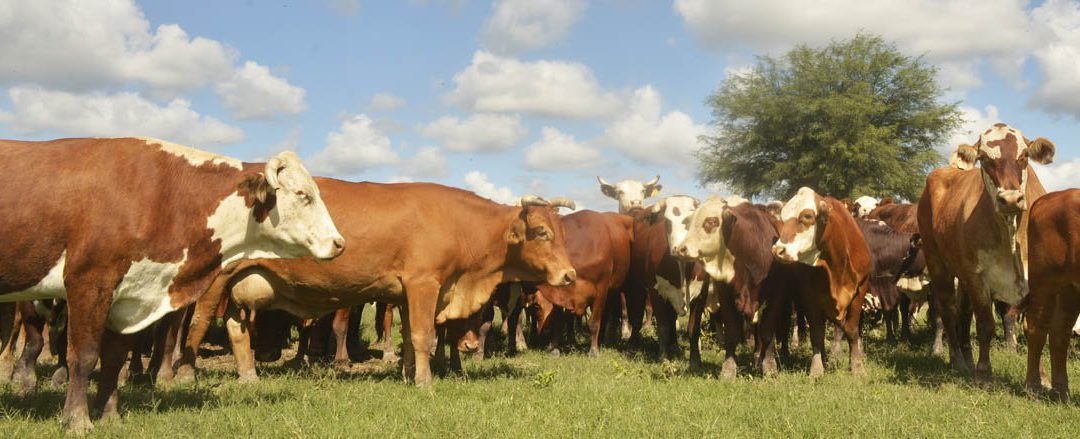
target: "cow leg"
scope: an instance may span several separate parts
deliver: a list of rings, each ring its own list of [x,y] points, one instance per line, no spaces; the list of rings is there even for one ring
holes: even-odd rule
[[[90,375],[98,361],[102,341],[105,334],[105,325],[111,300],[111,293],[119,282],[120,276],[109,273],[101,273],[96,275],[85,276],[86,280],[78,279],[65,279],[68,295],[68,350],[67,359],[69,371],[69,379],[62,420],[66,429],[71,432],[87,431],[93,427],[90,420],[87,396]],[[124,357],[113,350],[110,359],[115,369],[114,379],[118,377]],[[69,264],[75,265],[79,261],[69,260]],[[106,392],[107,398],[111,394],[115,390]],[[103,387],[99,383],[99,393]],[[103,372],[102,379],[107,378]]]
[[[967,292],[971,291],[960,284],[961,291],[958,297],[957,318],[956,330],[958,339],[960,343],[959,347],[962,360],[965,365],[965,372],[969,374],[974,372],[975,363],[973,357],[973,349],[971,341],[971,326],[973,318],[973,310]]]
[[[230,301],[225,313],[225,325],[235,361],[240,383],[248,383],[258,381],[253,352],[251,345],[251,331],[249,319],[242,316],[236,306]]]
[[[489,340],[488,337],[493,325],[495,307],[493,303],[487,303],[481,310],[481,323],[478,328],[477,333],[478,349],[473,355],[476,359],[480,360],[484,359],[486,354],[490,349],[488,345]],[[517,350],[513,347],[513,342],[508,338],[508,350]],[[503,317],[504,321],[508,319],[504,312]]]
[[[623,294],[625,298],[627,316],[630,327],[630,336],[629,341],[631,346],[640,347],[642,340],[641,332],[643,325],[643,320],[645,325],[651,325],[651,306],[649,306],[646,292],[641,287],[629,287],[624,289]],[[647,310],[649,315],[645,316]]]
[[[340,368],[348,368],[351,362],[349,357],[347,345],[349,341],[348,333],[349,331],[350,308],[346,307],[336,311],[331,324],[335,342],[334,366]]]
[[[432,362],[432,366],[434,370],[440,374],[440,376],[444,376],[447,372],[446,351],[446,346],[450,343],[448,339],[448,330],[447,325],[444,324],[436,327],[436,348],[435,346]]]
[[[588,355],[591,357],[598,357],[600,353],[599,344],[602,326],[605,314],[612,315],[611,318],[620,315],[608,311],[605,307],[609,293],[606,289],[604,285],[595,285],[592,307],[589,324],[590,334],[590,349]],[[620,319],[616,318],[608,321],[612,323],[620,322]],[[616,301],[615,305],[621,306],[624,302],[620,301]],[[621,294],[615,293],[620,298]],[[614,311],[621,311],[617,309]]]
[[[631,328],[629,315],[627,305],[627,299],[625,293],[619,292],[618,294],[620,306],[619,311],[620,311],[621,335],[621,340],[629,340],[633,333]]]
[[[402,342],[402,352],[401,359],[403,379],[407,382],[414,382],[416,374],[416,358],[411,335],[410,324],[410,313],[408,305],[397,307],[401,324],[400,326]]]
[[[841,341],[843,337],[843,333],[844,329],[841,323],[836,323],[838,324],[833,325],[833,336],[831,345],[829,353],[830,358],[829,359],[836,362],[839,358],[842,350],[841,345]]]
[[[676,343],[675,324],[675,311],[672,305],[668,301],[651,291],[649,296],[653,305],[653,310],[656,321],[655,326],[659,341],[659,358],[664,359],[673,357],[675,349],[671,346]]]
[[[1017,341],[1015,328],[1016,324],[1016,316],[1008,314],[1009,306],[1006,302],[994,301],[993,306],[994,310],[1001,320],[1004,332],[1004,337],[1007,349],[1015,352],[1017,348]]]
[[[883,309],[882,313],[886,331],[886,341],[892,343],[896,342],[897,338],[896,333],[897,328],[896,328],[899,315],[897,306],[894,304],[890,309]]]
[[[701,325],[707,294],[701,294],[689,303],[688,329],[690,348],[690,355],[689,366],[691,371],[697,372],[702,370],[702,366],[700,350]]]
[[[95,406],[95,410],[99,412],[101,420],[106,420],[119,418],[117,410],[117,402],[118,398],[117,391],[120,373],[131,349],[135,336],[115,333],[106,329],[103,339],[103,347],[101,351],[101,362]]]
[[[361,361],[367,358],[365,345],[361,339],[361,332],[363,305],[355,306],[349,308],[347,323],[346,338],[346,359]]]
[[[409,334],[411,341],[411,348],[414,354],[415,370],[415,384],[419,387],[426,387],[432,384],[432,374],[430,366],[430,355],[435,342],[435,321],[436,299],[439,295],[440,284],[433,280],[408,282],[405,286],[409,319]]]
[[[821,311],[814,306],[807,306],[806,311],[810,334],[810,338],[812,350],[812,355],[809,375],[813,378],[817,378],[824,375],[825,350],[825,319]]]
[[[931,256],[932,252],[928,252],[927,261],[931,279],[930,283],[932,310],[936,311],[936,318],[941,321],[939,327],[948,343],[949,347],[949,359],[954,370],[963,373],[970,372],[962,353],[960,337],[958,329],[957,291],[953,276],[936,264]],[[940,347],[935,339],[935,344],[932,351],[934,355],[939,355]]]
[[[5,303],[0,304],[0,383],[4,383],[10,381],[15,368],[16,367],[14,353],[19,334],[22,328],[22,314],[21,309],[23,302]]]
[[[190,321],[187,326],[187,335],[181,348],[181,352],[174,379],[178,383],[187,383],[195,381],[195,372],[198,349],[201,344],[222,299],[223,289],[210,288],[195,303],[191,312]]]
[[[155,379],[155,383],[171,383],[174,377],[173,358],[181,325],[187,310],[186,308],[167,314],[161,319],[154,331],[154,343],[150,361],[148,366],[149,372]]]
[[[376,302],[375,307],[375,324],[376,334],[383,351],[382,361],[387,362],[395,362],[398,360],[395,347],[392,339],[393,311],[395,307],[391,304],[380,302]],[[405,320],[399,310],[399,316],[404,325]]]
[[[68,335],[67,324],[62,329],[50,323],[46,325],[46,330],[50,331],[50,350],[54,350],[57,361],[57,368],[50,379],[54,386],[61,386],[68,382],[69,376],[67,357],[68,347]],[[66,321],[66,304],[62,311]]]
[[[941,312],[938,310],[939,306],[931,293],[930,299],[928,302],[928,308],[927,312],[928,322],[932,325],[934,333],[934,338],[932,343],[931,352],[933,356],[943,356],[945,341],[948,339],[945,332],[946,324]],[[950,346],[950,356],[952,355]]]
[[[1072,333],[1072,328],[1080,314],[1080,302],[1077,297],[1077,288],[1071,288],[1072,291],[1064,291],[1056,296],[1056,305],[1050,323],[1049,336],[1051,363],[1051,379],[1053,396],[1059,401],[1066,402],[1070,401],[1068,377],[1067,362]]]
[[[44,339],[43,334],[46,324],[45,318],[39,315],[34,308],[31,301],[17,303],[22,317],[22,325],[24,341],[23,351],[15,365],[13,379],[15,385],[19,392],[28,392],[34,390],[37,385],[36,364],[44,346]]]
[[[861,313],[863,302],[869,289],[868,285],[863,284],[861,292],[857,292],[852,302],[848,308],[848,314],[843,324],[843,329],[849,344],[849,366],[851,373],[858,376],[865,375],[864,362],[864,355],[862,349],[862,342],[860,330]]]
[[[715,286],[717,291],[720,309],[725,328],[724,337],[725,358],[722,367],[721,377],[725,379],[734,379],[737,374],[737,368],[736,355],[737,347],[743,336],[743,315],[736,309],[734,291],[731,285],[717,282]]]
[[[899,324],[900,322],[899,335],[900,339],[904,341],[910,341],[911,337],[910,326],[912,313],[911,308],[912,302],[906,293],[901,293],[898,298],[898,303],[896,306],[897,313],[899,316]]]
[[[510,335],[507,336],[507,349],[509,355],[516,355],[518,351],[518,345],[525,347],[525,341],[521,318],[523,309],[519,301],[519,304],[505,313],[504,317],[507,321],[508,330]]]
[[[1027,343],[1027,366],[1025,382],[1025,387],[1030,395],[1037,395],[1045,388],[1049,388],[1050,384],[1046,380],[1046,375],[1043,369],[1041,359],[1043,350],[1047,341],[1047,332],[1054,314],[1058,308],[1056,303],[1064,292],[1053,288],[1046,284],[1046,280],[1040,277],[1029,279],[1029,303],[1026,310],[1027,315],[1025,328]]]
[[[977,339],[979,346],[979,358],[975,370],[975,374],[976,380],[986,382],[992,380],[992,366],[990,362],[990,350],[996,324],[994,314],[993,304],[989,303],[981,304],[974,304],[975,309],[976,323]]]

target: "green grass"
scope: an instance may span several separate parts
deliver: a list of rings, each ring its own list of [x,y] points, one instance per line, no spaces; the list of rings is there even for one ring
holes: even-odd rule
[[[868,357],[866,377],[852,377],[846,370],[846,357],[829,366],[827,376],[815,381],[806,376],[809,352],[807,343],[800,347],[779,377],[763,378],[743,368],[735,381],[718,380],[720,355],[711,343],[704,342],[705,373],[691,375],[685,361],[660,362],[643,353],[620,346],[606,349],[598,359],[576,352],[555,357],[534,350],[510,359],[498,356],[483,361],[465,360],[465,374],[438,379],[431,389],[417,389],[403,383],[394,367],[371,361],[341,372],[325,365],[296,370],[277,365],[260,367],[261,382],[251,385],[237,384],[230,363],[220,360],[202,374],[199,384],[158,389],[128,385],[121,390],[121,421],[98,423],[91,437],[373,437],[378,436],[495,437],[702,437],[728,436],[745,437],[1075,437],[1080,431],[1080,408],[1027,397],[1020,386],[1025,372],[1023,348],[1015,354],[998,345],[993,352],[995,383],[981,387],[949,370],[944,360],[929,356],[926,330],[918,328],[919,348],[884,343],[878,330],[870,331],[865,344]],[[0,395],[0,435],[8,437],[60,436],[59,416],[64,390],[43,383],[39,392],[19,397],[6,388]],[[1071,363],[1072,376],[1079,377],[1080,361]],[[655,339],[647,337],[645,349],[655,351]],[[748,365],[749,353],[743,351],[740,361]]]

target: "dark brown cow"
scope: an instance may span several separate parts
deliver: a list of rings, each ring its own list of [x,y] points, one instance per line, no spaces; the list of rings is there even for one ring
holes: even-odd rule
[[[228,275],[220,276],[197,307],[182,356],[180,374],[192,377],[196,350],[208,324],[201,309],[211,309],[225,293],[244,310],[280,309],[301,317],[316,317],[348,306],[377,300],[402,305],[404,376],[422,386],[431,383],[430,353],[435,346],[435,324],[468,317],[482,308],[499,282],[526,281],[571,284],[577,276],[566,255],[562,225],[549,202],[533,197],[522,199],[521,206],[504,206],[463,190],[429,183],[405,183],[397,184],[355,183],[321,177],[318,181],[331,214],[355,245],[343,257],[327,263],[305,260],[244,262],[233,267]],[[241,326],[245,324],[236,315],[226,317]]]
[[[841,327],[848,340],[851,372],[861,375],[864,371],[859,328],[862,304],[869,287],[869,277],[872,268],[868,247],[854,219],[837,200],[816,194],[812,189],[803,187],[784,206],[781,216],[782,224],[778,241],[773,247],[773,252],[778,261],[785,263],[799,263],[813,268],[797,284],[801,291],[796,295],[803,300],[810,326],[813,355],[810,371],[811,377],[824,374],[824,323],[826,318]]]
[[[249,257],[335,257],[345,246],[322,202],[317,187],[294,153],[286,152],[272,158],[267,164],[251,164],[159,140],[131,138],[60,139],[46,142],[0,141],[0,165],[5,171],[5,190],[0,192],[0,234],[5,241],[0,250],[0,301],[66,298],[70,309],[68,355],[70,377],[62,421],[70,431],[91,429],[86,393],[90,372],[102,358],[96,405],[104,417],[116,416],[116,390],[119,371],[128,353],[129,335],[148,326],[162,316],[196,300],[226,264]]]
[[[780,292],[781,272],[789,268],[773,262],[772,245],[779,236],[779,221],[765,206],[756,206],[737,198],[728,199],[712,198],[696,209],[690,223],[687,238],[675,249],[678,256],[702,260],[706,271],[715,283],[720,311],[725,329],[725,356],[721,377],[734,379],[737,371],[736,348],[742,338],[744,321],[756,322],[762,302],[771,302],[772,307],[784,307],[776,298]],[[773,327],[766,331],[768,340],[761,339],[762,331],[757,331],[758,339],[755,343],[755,365],[769,374],[776,372],[777,368],[772,336],[777,328]],[[703,306],[697,305],[691,315],[691,321],[698,320]],[[691,365],[700,364],[700,356],[691,351]]]
[[[602,322],[609,298],[616,298],[624,283],[630,266],[630,249],[633,236],[633,219],[625,215],[582,210],[562,217],[561,221],[565,234],[566,248],[570,261],[577,273],[577,280],[572,285],[564,286],[537,285],[538,292],[556,305],[580,316],[588,309],[592,310],[589,325],[591,338],[589,355],[598,356]],[[542,327],[546,324],[541,321],[537,324]]]
[[[918,234],[900,232],[877,220],[855,219],[869,248],[873,268],[870,280],[870,293],[875,299],[884,316],[887,340],[895,340],[898,320],[902,308],[904,316],[900,331],[903,338],[910,339],[910,326],[907,309],[902,307],[902,296],[897,286],[898,280],[903,277],[912,277],[920,275],[925,270],[925,260],[922,256],[921,245]]]
[[[1054,397],[1065,402],[1070,399],[1068,380],[1067,362],[1073,326],[1080,314],[1080,188],[1046,194],[1031,205],[1028,233],[1030,249],[1028,259],[1029,263],[1028,284],[1030,288],[1027,311],[1028,356],[1026,385],[1031,389],[1041,389],[1041,353],[1049,333],[1051,364],[1051,381]]]
[[[1054,145],[1046,139],[1028,140],[1018,131],[1004,124],[997,124],[981,134],[975,145],[961,145],[956,154],[968,168],[978,161],[982,166],[966,170],[950,167],[937,169],[930,173],[918,207],[918,221],[928,265],[933,299],[943,320],[945,333],[950,349],[950,361],[957,370],[970,373],[974,367],[977,379],[991,379],[990,344],[994,332],[993,301],[999,300],[1015,306],[1027,295],[1026,273],[1028,205],[1046,193],[1028,162],[1049,163],[1054,156]],[[980,361],[974,365],[970,337],[971,310],[976,314]],[[959,281],[959,293],[955,290],[954,278]]]

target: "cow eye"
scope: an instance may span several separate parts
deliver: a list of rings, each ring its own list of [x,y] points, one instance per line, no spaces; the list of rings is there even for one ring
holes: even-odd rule
[[[553,237],[550,231],[545,227],[538,227],[533,229],[533,234],[536,239],[547,241],[551,240]]]

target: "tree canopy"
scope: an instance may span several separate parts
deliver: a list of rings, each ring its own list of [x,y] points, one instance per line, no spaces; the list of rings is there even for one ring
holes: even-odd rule
[[[703,147],[698,151],[700,182],[719,182],[746,196],[768,196],[786,199],[804,185],[834,197],[871,196],[899,196],[911,200],[916,199],[925,183],[925,174],[944,160],[933,148],[962,123],[956,103],[942,103],[945,89],[936,82],[937,69],[924,63],[921,57],[908,57],[878,36],[860,34],[849,40],[835,42],[821,49],[800,45],[779,57],[759,56],[755,65],[745,73],[731,75],[707,100],[713,111],[716,134],[702,136]]]

